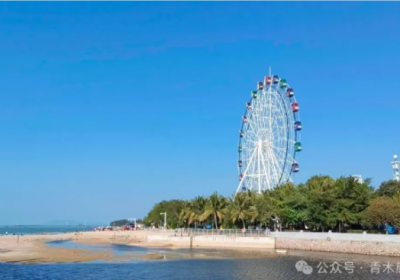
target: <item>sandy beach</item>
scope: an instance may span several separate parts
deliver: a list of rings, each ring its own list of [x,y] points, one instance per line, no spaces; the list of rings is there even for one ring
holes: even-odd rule
[[[98,232],[67,233],[52,235],[47,234],[18,236],[16,235],[0,236],[0,262],[36,264],[41,263],[62,263],[85,262],[100,260],[110,262],[121,262],[133,260],[155,260],[164,259],[167,254],[169,259],[194,259],[263,258],[275,258],[284,255],[303,255],[310,256],[310,250],[278,249],[269,242],[274,238],[251,237],[207,235],[197,236],[192,248],[196,250],[188,250],[192,243],[190,237],[186,234],[175,236],[175,232],[149,231],[104,231]],[[121,244],[131,246],[150,248],[147,250],[133,250],[126,254],[115,254],[115,246],[106,246],[111,244]],[[377,246],[381,251],[387,247],[392,248],[394,243],[370,242],[361,248]],[[49,246],[48,241],[74,241],[68,246]],[[317,242],[317,241],[296,239],[296,244]],[[362,259],[370,258],[364,255],[378,255],[373,253],[364,252],[358,256]],[[335,253],[347,253],[341,245]],[[396,255],[389,252],[381,255],[395,257]],[[320,252],[312,252],[311,255],[324,254]],[[350,241],[337,241],[339,245]],[[328,247],[331,253],[335,252],[333,247]],[[358,242],[353,242],[353,246],[357,246]],[[99,245],[94,247],[90,245]]]
[[[0,236],[0,262],[27,263],[47,263],[76,262],[83,262],[97,260],[104,260],[113,261],[124,257],[118,256],[114,256],[111,250],[98,252],[94,252],[90,250],[77,248],[52,248],[45,243],[49,241],[68,240],[75,241],[80,243],[93,244],[107,244],[111,243],[124,244],[128,244],[135,243],[143,245],[143,239],[148,233],[136,231],[126,232],[84,232],[77,234],[73,233],[69,233],[53,235],[32,235],[18,236],[16,235]],[[158,259],[163,257],[158,254],[149,254],[140,257],[143,259]],[[147,245],[152,246],[152,244]]]
[[[149,251],[149,253],[136,256],[118,256],[114,255],[112,250],[93,251],[88,249],[76,248],[55,248],[50,246],[45,242],[67,240],[76,242],[76,244],[96,244],[100,245],[109,244],[120,244],[150,248],[162,248],[171,249],[188,248],[188,244],[184,244],[159,241],[148,241],[148,236],[166,237],[175,235],[171,232],[153,231],[104,231],[98,232],[67,233],[54,235],[32,235],[18,236],[0,236],[0,262],[25,263],[52,263],[75,262],[83,262],[99,260],[112,261],[123,261],[124,258],[134,258],[144,260],[154,260],[164,258],[162,253]],[[230,250],[226,247],[224,253],[214,251],[210,254],[198,253],[169,253],[174,258],[216,258],[237,257],[241,256],[246,258],[253,257],[270,257],[276,255],[271,250],[267,252],[255,249],[247,250]],[[212,250],[213,246],[207,247]]]

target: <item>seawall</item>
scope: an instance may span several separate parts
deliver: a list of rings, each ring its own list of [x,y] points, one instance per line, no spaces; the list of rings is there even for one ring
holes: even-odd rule
[[[358,254],[369,255],[392,256],[400,256],[400,235],[368,234],[357,234],[335,233],[306,233],[300,232],[296,233],[284,232],[274,233],[275,237],[275,247],[279,249],[296,250],[315,251]]]
[[[391,256],[400,256],[400,235],[368,234],[324,233],[288,232],[274,232],[269,236],[252,236],[230,235],[198,235],[188,236],[148,235],[146,240],[151,243],[160,243],[193,248],[221,248],[232,249],[236,248],[261,249],[272,249],[293,250],[314,251],[370,255]]]
[[[275,249],[275,239],[272,237],[244,237],[240,236],[214,235],[216,236],[211,235],[179,236],[167,236],[147,235],[147,242],[155,243],[159,243],[170,244],[177,246],[182,246],[192,248],[225,248],[229,249],[234,248],[241,248],[264,249]]]

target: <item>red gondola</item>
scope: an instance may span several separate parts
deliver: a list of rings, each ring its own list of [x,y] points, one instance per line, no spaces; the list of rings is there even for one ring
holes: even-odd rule
[[[292,112],[296,112],[299,111],[299,106],[297,102],[292,102],[294,103],[291,103]]]

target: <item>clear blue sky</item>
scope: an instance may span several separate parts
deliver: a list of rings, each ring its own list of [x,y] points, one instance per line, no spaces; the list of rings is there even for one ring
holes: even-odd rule
[[[267,74],[269,65],[275,74],[285,77],[295,89],[301,112],[303,149],[300,160],[301,171],[295,178],[296,182],[303,182],[316,173],[334,176],[357,174],[372,178],[375,186],[392,176],[390,162],[394,152],[400,153],[399,111],[400,39],[400,3],[344,3],[201,2],[193,3],[169,2],[28,3],[0,3],[0,183],[1,189],[0,224],[37,223],[65,219],[105,223],[117,218],[143,217],[154,204],[162,199],[191,198],[197,195],[209,195],[215,190],[227,196],[235,191],[238,182],[236,169],[238,133],[245,104],[257,82]]]

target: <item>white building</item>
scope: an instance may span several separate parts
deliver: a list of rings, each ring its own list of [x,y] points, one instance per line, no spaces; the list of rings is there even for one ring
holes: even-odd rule
[[[360,175],[352,175],[351,177],[355,178],[361,185],[363,182],[362,176]]]

